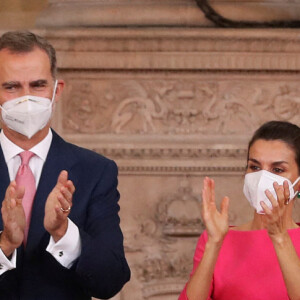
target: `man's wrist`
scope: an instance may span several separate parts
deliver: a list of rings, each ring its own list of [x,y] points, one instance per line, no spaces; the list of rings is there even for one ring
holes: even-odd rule
[[[52,232],[50,232],[50,234],[52,237],[55,243],[57,242],[66,234],[68,226],[68,220],[66,220],[60,227]]]
[[[5,235],[3,235],[3,231],[0,235],[0,248],[4,254],[8,259],[10,259],[12,255],[16,248],[17,247],[12,246],[10,242],[5,239]]]

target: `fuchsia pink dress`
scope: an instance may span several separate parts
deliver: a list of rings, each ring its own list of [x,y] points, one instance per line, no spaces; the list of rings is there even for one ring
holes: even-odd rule
[[[289,299],[280,268],[273,245],[268,235],[266,230],[242,231],[230,230],[225,238],[217,260],[214,272],[210,296],[208,299],[221,300],[287,300]],[[194,265],[191,275],[193,274],[203,255],[208,236],[205,230],[198,241],[194,257]],[[288,233],[300,258],[300,228],[288,230]],[[188,300],[185,287],[179,297],[179,300]]]

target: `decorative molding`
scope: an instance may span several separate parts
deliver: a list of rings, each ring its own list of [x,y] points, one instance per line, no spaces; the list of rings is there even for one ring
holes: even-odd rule
[[[245,170],[245,166],[238,166],[234,167],[228,166],[214,166],[194,167],[192,162],[189,166],[171,166],[173,167],[167,166],[128,166],[130,165],[123,166],[122,163],[118,163],[119,167],[119,171],[121,175],[157,175],[161,176],[166,175],[168,176],[173,175],[184,175],[188,174],[201,175],[208,175],[212,174],[217,175],[222,174],[222,175],[226,174],[227,176],[234,175],[239,175],[244,174]]]
[[[246,158],[247,149],[235,148],[224,148],[227,146],[225,145],[221,148],[203,148],[199,145],[196,149],[194,145],[189,148],[182,147],[180,148],[170,148],[166,147],[154,148],[149,147],[141,148],[137,145],[136,147],[128,148],[92,148],[91,150],[103,155],[109,157],[116,159],[145,159],[149,160],[154,159],[162,160],[169,159],[192,159],[199,158],[203,159],[222,158],[233,158],[242,159]]]
[[[133,52],[137,54],[142,53],[147,54],[148,52],[159,53],[186,53],[193,54],[197,53],[213,55],[216,53],[230,53],[238,56],[242,53],[253,54],[277,54],[296,53],[300,48],[299,30],[291,29],[273,29],[272,31],[265,29],[256,30],[248,29],[226,29],[206,28],[202,29],[188,28],[167,28],[169,29],[162,28],[158,29],[154,28],[135,29],[105,28],[91,28],[87,29],[77,28],[73,29],[39,30],[33,30],[38,34],[44,36],[54,44],[58,53],[71,52],[69,53],[77,52],[78,56],[85,53],[98,54],[98,60],[105,53],[123,52],[122,55]]]
[[[104,52],[100,53],[86,52],[79,53],[78,52],[59,52],[59,68],[63,70],[73,69],[84,70],[113,70],[117,71],[122,70],[150,70],[154,71],[161,70],[168,70],[209,71],[218,71],[222,70],[227,71],[271,71],[295,71],[299,72],[300,68],[300,59],[298,53],[285,53],[285,55],[276,52],[270,53],[246,53],[240,52],[236,53],[212,52],[208,53],[199,51],[191,52],[135,52]],[[184,42],[177,40],[180,43]]]

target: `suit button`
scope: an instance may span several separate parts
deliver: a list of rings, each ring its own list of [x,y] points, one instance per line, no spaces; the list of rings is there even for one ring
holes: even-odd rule
[[[59,257],[62,257],[63,255],[63,251],[59,251]]]

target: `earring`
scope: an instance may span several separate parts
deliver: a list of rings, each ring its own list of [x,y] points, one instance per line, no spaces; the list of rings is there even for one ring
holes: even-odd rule
[[[297,193],[297,198],[300,199],[300,192]]]

